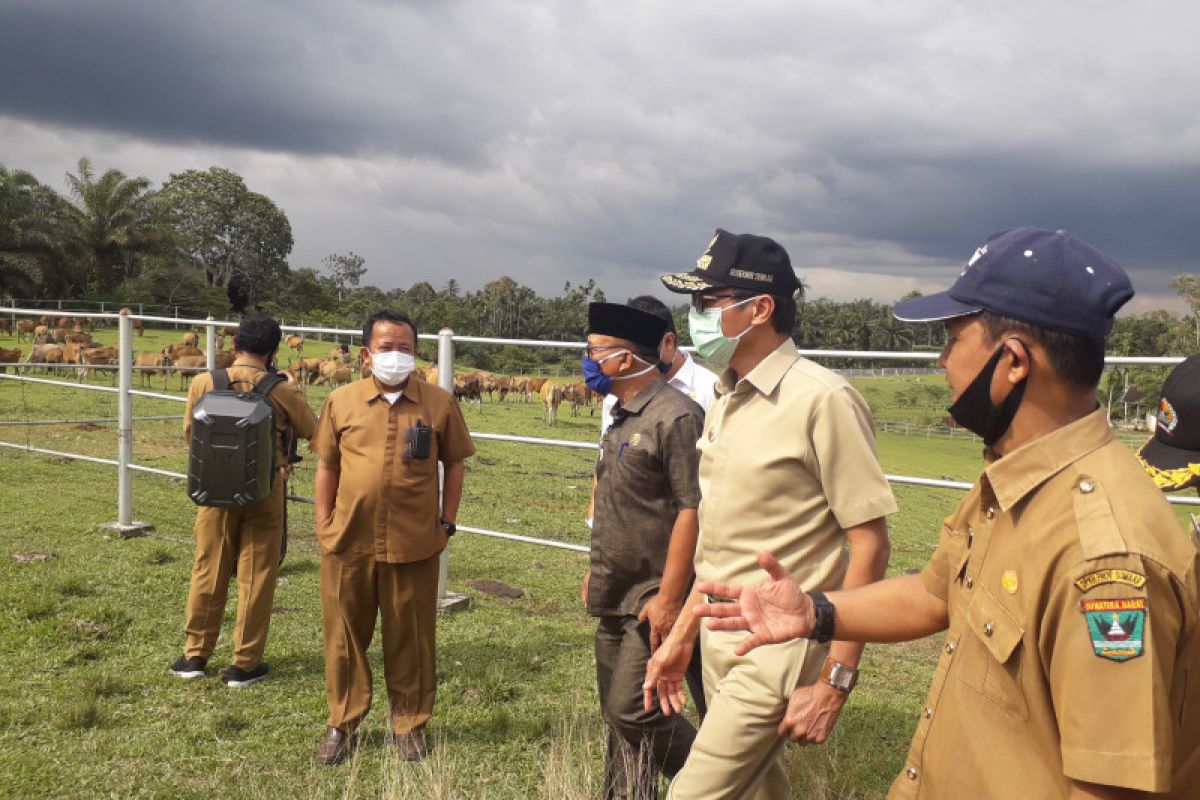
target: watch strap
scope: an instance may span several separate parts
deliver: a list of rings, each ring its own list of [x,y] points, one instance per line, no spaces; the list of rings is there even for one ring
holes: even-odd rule
[[[811,592],[810,597],[814,607],[815,622],[813,631],[809,638],[820,643],[826,643],[832,640],[834,635],[835,618],[834,607],[823,592]]]

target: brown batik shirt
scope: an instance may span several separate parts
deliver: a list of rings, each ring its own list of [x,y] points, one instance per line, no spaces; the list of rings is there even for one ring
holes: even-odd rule
[[[638,614],[644,602],[656,593],[663,574],[673,526],[681,510],[698,508],[700,500],[697,441],[703,427],[704,413],[699,404],[657,378],[626,404],[615,407],[613,423],[603,436],[596,471],[595,505],[591,541],[591,574],[586,608],[593,616]]]

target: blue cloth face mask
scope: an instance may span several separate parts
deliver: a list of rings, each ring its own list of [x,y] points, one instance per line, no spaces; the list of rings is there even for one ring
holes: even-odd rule
[[[585,383],[589,389],[602,396],[610,393],[613,379],[603,373],[600,362],[589,358],[585,353],[582,358],[582,371]]]
[[[735,337],[724,336],[721,323],[723,312],[754,300],[756,297],[750,297],[724,308],[711,308],[701,312],[693,307],[689,311],[689,330],[693,343],[701,357],[726,366],[735,351],[741,338],[753,328],[752,324]]]
[[[582,367],[585,383],[590,389],[603,395],[611,393],[611,388],[614,381],[635,378],[657,369],[657,364],[650,364],[644,369],[633,374],[613,377],[609,377],[602,372],[601,366],[603,362],[624,354],[630,351],[622,349],[599,360],[590,359],[585,353],[582,360]],[[634,358],[645,363],[643,359],[634,354]]]

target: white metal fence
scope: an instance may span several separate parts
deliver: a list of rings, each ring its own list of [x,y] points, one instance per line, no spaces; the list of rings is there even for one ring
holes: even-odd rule
[[[117,526],[135,527],[132,474],[137,472],[173,478],[186,478],[185,474],[136,463],[134,459],[132,397],[144,397],[183,403],[185,399],[179,396],[133,388],[133,321],[192,326],[204,330],[208,368],[212,370],[218,329],[237,326],[236,322],[136,314],[66,311],[54,309],[53,315],[71,318],[90,317],[116,321],[118,331],[118,364],[114,367],[117,379],[112,387],[0,372],[0,380],[21,381],[88,391],[116,393],[118,397],[118,446],[115,460],[0,440],[0,447],[118,467]],[[455,342],[582,350],[586,343],[459,336],[446,328],[436,334],[422,334],[419,339],[438,342],[439,385],[448,390],[453,388]],[[858,359],[917,362],[935,361],[939,354],[927,352],[897,352],[802,350],[802,355],[819,360]],[[598,449],[598,443],[491,433],[472,433],[475,439],[580,449]],[[461,525],[459,530],[485,536],[582,552],[589,548],[579,544]],[[967,491],[972,484],[947,479],[902,475],[886,475],[889,481],[896,484]],[[1182,362],[1182,357],[1113,357],[1106,360],[1111,365],[1149,365],[1168,366]],[[286,333],[312,333],[345,337],[361,336],[358,330],[306,326],[283,326]],[[14,318],[43,316],[47,309],[0,308],[0,314]],[[1200,507],[1200,498],[1170,496],[1169,502]],[[288,500],[312,504],[310,498],[290,496]],[[139,418],[144,421],[163,417]]]

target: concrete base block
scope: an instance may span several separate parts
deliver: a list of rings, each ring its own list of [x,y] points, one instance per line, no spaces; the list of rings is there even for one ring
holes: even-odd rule
[[[451,591],[447,591],[438,601],[438,607],[439,613],[446,614],[468,610],[470,603],[470,599],[468,595]]]
[[[126,525],[116,522],[110,523],[99,526],[101,530],[114,533],[121,539],[128,539],[144,537],[156,530],[151,523],[136,521]]]

